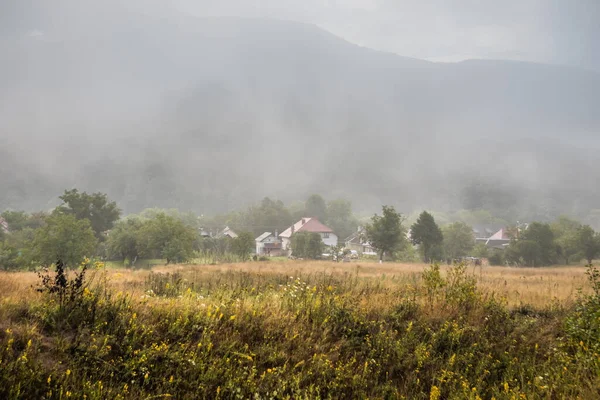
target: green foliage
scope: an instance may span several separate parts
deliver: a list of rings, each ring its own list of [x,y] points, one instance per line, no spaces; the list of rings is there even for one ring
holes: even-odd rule
[[[551,228],[555,238],[558,254],[567,266],[572,261],[577,261],[577,257],[581,255],[581,248],[578,235],[579,229],[582,227],[580,223],[561,215],[551,226]]]
[[[88,219],[95,234],[98,239],[102,239],[103,233],[111,229],[120,216],[121,212],[114,201],[109,201],[106,194],[98,193],[89,194],[85,192],[80,192],[77,189],[65,190],[64,194],[59,197],[64,203],[56,209],[56,212],[72,215],[79,219]]]
[[[415,223],[411,227],[411,240],[414,245],[419,245],[425,262],[435,259],[441,259],[441,246],[443,242],[443,236],[442,232],[435,222],[433,216],[424,210]]]
[[[382,206],[382,216],[376,214],[371,217],[371,222],[366,227],[366,236],[372,247],[378,251],[381,262],[386,254],[390,255],[395,252],[403,249],[406,244],[405,230],[402,224],[402,217],[400,213],[397,213],[393,206]]]
[[[139,218],[131,217],[117,222],[114,227],[110,232],[108,236],[106,245],[108,258],[112,260],[129,260],[131,263],[139,257],[139,251],[141,246],[139,242],[140,236],[140,230],[143,224],[143,223]]]
[[[473,248],[472,253],[474,257],[482,258],[486,258],[490,257],[490,251],[486,245],[485,243],[476,243],[474,247]]]
[[[94,255],[97,243],[96,238],[90,224],[89,220],[85,219],[76,220],[75,216],[67,214],[53,214],[47,218],[46,225],[35,231],[33,242],[33,247],[36,260],[45,266],[49,266],[59,259],[63,262],[66,267],[76,267],[85,257]]]
[[[583,255],[588,262],[590,265],[594,259],[600,254],[600,235],[593,230],[590,226],[587,225],[580,228],[577,235],[581,251]]]
[[[249,232],[240,232],[236,238],[231,241],[231,248],[232,252],[238,256],[242,261],[246,261],[250,256],[255,251],[256,245],[253,235]]]
[[[47,214],[40,212],[29,214],[23,211],[4,211],[0,216],[8,223],[9,229],[11,233],[17,232],[26,229],[36,229],[44,225],[45,218],[47,217]]]
[[[356,231],[358,225],[358,221],[352,213],[352,206],[350,201],[342,199],[336,199],[327,203],[327,213],[328,217],[326,221],[321,221],[328,225],[337,235],[341,239],[346,238]]]
[[[506,265],[505,251],[500,249],[492,249],[489,254],[488,260],[490,265],[495,266],[501,266]]]
[[[311,232],[296,232],[291,239],[291,247],[293,256],[298,258],[317,259],[321,258],[325,246],[319,233]]]
[[[34,230],[30,228],[25,228],[5,235],[4,242],[0,242],[0,269],[7,270],[16,270],[21,269],[30,270],[34,269],[37,265],[35,262],[35,254],[33,246],[32,246],[34,238]]]
[[[555,241],[554,234],[549,224],[533,222],[520,235],[519,239],[513,239],[506,250],[506,261],[515,265],[523,265],[533,267],[552,265],[558,260],[559,248]]]
[[[445,257],[452,259],[468,256],[473,251],[475,244],[475,239],[472,228],[463,222],[456,222],[443,228],[443,244]]]
[[[328,218],[328,209],[324,199],[319,194],[314,194],[309,196],[305,203],[305,216],[309,217],[313,217],[318,219],[325,224]]]
[[[193,247],[197,237],[197,232],[191,227],[185,224],[181,219],[162,213],[159,213],[152,219],[144,221],[139,229],[138,240],[137,239],[139,255],[149,258],[154,258],[159,257],[167,260],[167,264],[172,263],[180,263],[188,261],[193,257]]]

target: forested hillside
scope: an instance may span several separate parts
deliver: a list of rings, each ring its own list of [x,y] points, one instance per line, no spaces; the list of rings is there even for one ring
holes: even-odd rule
[[[355,208],[371,212],[381,204],[393,204],[405,212],[424,207],[448,211],[460,209],[488,209],[503,218],[549,219],[565,212],[584,219],[591,213],[600,190],[592,184],[600,178],[593,162],[600,145],[600,74],[567,67],[499,61],[471,61],[454,64],[432,63],[375,51],[350,44],[314,26],[282,21],[223,18],[201,19],[176,15],[156,16],[124,10],[112,2],[78,15],[77,19],[60,18],[69,2],[61,2],[43,14],[16,5],[6,14],[0,50],[4,55],[0,86],[0,208],[53,208],[56,194],[66,186],[106,192],[129,213],[148,207],[173,207],[203,213],[224,212],[259,200],[267,195],[289,201],[317,192],[329,197],[352,198]]]

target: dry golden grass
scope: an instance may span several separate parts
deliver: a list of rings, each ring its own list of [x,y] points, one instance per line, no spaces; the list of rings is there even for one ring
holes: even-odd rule
[[[505,298],[509,306],[528,304],[538,307],[543,307],[555,301],[559,301],[568,304],[575,300],[579,289],[587,290],[585,268],[578,266],[535,268],[485,267],[469,267],[469,272],[477,278],[479,288],[488,294],[493,294]],[[408,285],[418,282],[422,271],[428,265],[422,264],[388,263],[383,264],[354,262],[350,263],[337,263],[325,261],[283,261],[281,262],[255,262],[214,265],[174,265],[154,267],[152,272],[180,272],[185,276],[197,281],[230,271],[239,271],[264,275],[283,274],[294,277],[321,274],[357,277],[378,282],[387,286]],[[35,296],[33,288],[38,282],[37,274],[30,272],[0,273],[0,301],[8,297],[20,297]],[[130,292],[143,289],[144,280],[152,271],[144,270],[107,269],[105,274],[114,289]],[[444,265],[441,270],[448,270]]]

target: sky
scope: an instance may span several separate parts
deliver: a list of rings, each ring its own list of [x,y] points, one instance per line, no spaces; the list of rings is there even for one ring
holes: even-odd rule
[[[255,1],[239,0],[200,1],[176,0],[175,5],[179,10],[199,16],[225,16],[262,17],[285,19],[315,24],[353,43],[379,50],[388,51],[405,56],[436,61],[458,61],[475,58],[504,59],[562,64],[600,70],[600,0],[594,0],[342,0],[259,0]]]

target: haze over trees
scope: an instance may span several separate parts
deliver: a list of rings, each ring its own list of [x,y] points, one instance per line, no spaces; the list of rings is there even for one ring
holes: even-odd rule
[[[504,220],[549,221],[564,213],[590,224],[600,224],[596,202],[600,189],[588,183],[599,179],[594,157],[599,148],[600,73],[576,68],[520,62],[475,60],[456,63],[435,63],[372,50],[351,44],[312,25],[276,20],[231,18],[195,18],[180,14],[154,15],[150,6],[126,6],[113,1],[99,3],[91,10],[72,2],[32,6],[18,1],[0,17],[3,27],[0,51],[6,55],[0,77],[0,131],[0,170],[9,172],[0,174],[0,208],[48,210],[56,206],[56,191],[76,185],[86,191],[107,193],[128,215],[149,207],[176,208],[206,215],[225,213],[259,201],[265,194],[289,202],[317,192],[326,198],[350,197],[355,208],[369,215],[383,204],[391,204],[406,213],[423,208],[448,212],[459,210],[488,210]],[[423,163],[424,155],[435,162]]]

